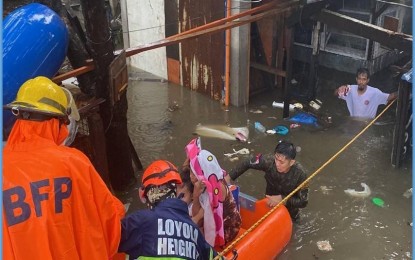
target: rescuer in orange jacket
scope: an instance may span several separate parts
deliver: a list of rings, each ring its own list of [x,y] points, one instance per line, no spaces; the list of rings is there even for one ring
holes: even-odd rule
[[[67,126],[68,100],[64,90],[45,77],[37,77],[25,82],[19,89],[16,100],[4,107],[10,109],[17,118],[3,152],[3,259],[69,259],[111,259],[117,252],[121,231],[121,219],[125,213],[122,203],[113,196],[87,157],[81,151],[61,145],[68,134]]]

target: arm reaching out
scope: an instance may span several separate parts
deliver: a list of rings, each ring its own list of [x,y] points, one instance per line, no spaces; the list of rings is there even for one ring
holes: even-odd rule
[[[350,88],[349,85],[343,85],[338,88],[336,90],[335,88],[334,95],[339,97],[346,96],[347,96],[347,94]]]
[[[268,166],[267,162],[260,153],[256,155],[252,155],[247,159],[246,159],[239,164],[235,167],[229,172],[228,176],[225,176],[225,180],[229,183],[227,177],[229,176],[231,180],[235,180],[246,171],[249,169],[254,169],[264,171],[266,171]]]

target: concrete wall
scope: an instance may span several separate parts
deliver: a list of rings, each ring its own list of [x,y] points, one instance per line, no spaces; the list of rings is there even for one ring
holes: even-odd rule
[[[231,60],[230,65],[230,104],[236,106],[242,106],[249,103],[249,79],[250,49],[250,24],[241,26],[231,29],[231,52],[230,56]],[[232,2],[231,16],[251,8],[250,4],[246,3],[242,4],[239,2]]]
[[[125,0],[128,21],[129,43],[130,47],[136,47],[140,45],[151,43],[165,38],[165,15],[164,0]],[[151,73],[162,78],[167,79],[167,68],[166,47],[157,48],[157,49],[144,52],[130,57],[130,65]]]
[[[249,103],[249,66],[250,34],[250,24],[238,27],[231,29],[231,52],[230,85],[230,104],[237,106],[241,106],[245,105]]]

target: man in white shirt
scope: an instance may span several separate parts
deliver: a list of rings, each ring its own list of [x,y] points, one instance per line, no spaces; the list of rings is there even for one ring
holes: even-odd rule
[[[369,71],[365,68],[359,68],[356,74],[356,79],[357,85],[343,85],[335,90],[334,94],[340,98],[346,101],[349,112],[352,117],[368,118],[373,119],[376,115],[378,106],[382,104],[386,104],[390,101],[396,99],[397,95],[397,92],[391,93],[392,94],[385,93],[376,88],[367,85],[370,79]]]

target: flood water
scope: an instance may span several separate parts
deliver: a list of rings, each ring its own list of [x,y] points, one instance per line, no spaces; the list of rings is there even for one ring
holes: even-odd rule
[[[412,161],[409,157],[398,170],[393,168],[390,163],[395,105],[378,120],[382,122],[372,126],[342,153],[334,159],[311,180],[308,206],[302,210],[300,221],[294,225],[293,233],[290,243],[276,259],[412,259],[412,197],[407,198],[403,195],[412,185]],[[167,159],[180,167],[185,158],[184,147],[193,137],[196,125],[228,125],[232,127],[250,127],[249,142],[244,143],[234,140],[225,140],[201,136],[202,147],[215,154],[223,169],[229,170],[244,158],[242,154],[232,161],[223,154],[247,147],[251,153],[265,153],[272,152],[279,139],[288,139],[301,148],[296,158],[305,168],[309,176],[331,159],[333,155],[347,144],[368,123],[351,120],[348,116],[346,104],[332,95],[332,88],[325,86],[330,91],[320,91],[318,97],[323,103],[321,110],[332,116],[332,126],[326,129],[303,125],[284,136],[263,134],[255,131],[254,122],[259,121],[268,129],[281,125],[289,126],[290,122],[282,119],[282,109],[272,107],[272,102],[277,98],[278,90],[270,91],[251,98],[249,106],[224,108],[220,103],[194,91],[176,85],[161,81],[146,73],[130,69],[130,81],[128,91],[128,120],[130,136],[144,167],[148,166],[155,159]],[[236,181],[243,192],[258,198],[264,197],[265,183],[262,172],[249,170]],[[130,205],[128,213],[144,207],[138,200],[138,183],[132,190],[119,195],[123,202]],[[363,190],[361,183],[367,184],[371,190],[371,196],[363,198],[356,198],[346,194],[343,190],[350,189]],[[329,241],[333,251],[320,251],[317,245],[318,241]],[[371,202],[374,197],[382,198],[385,203],[384,207],[380,207]],[[136,174],[140,177],[141,171]]]

